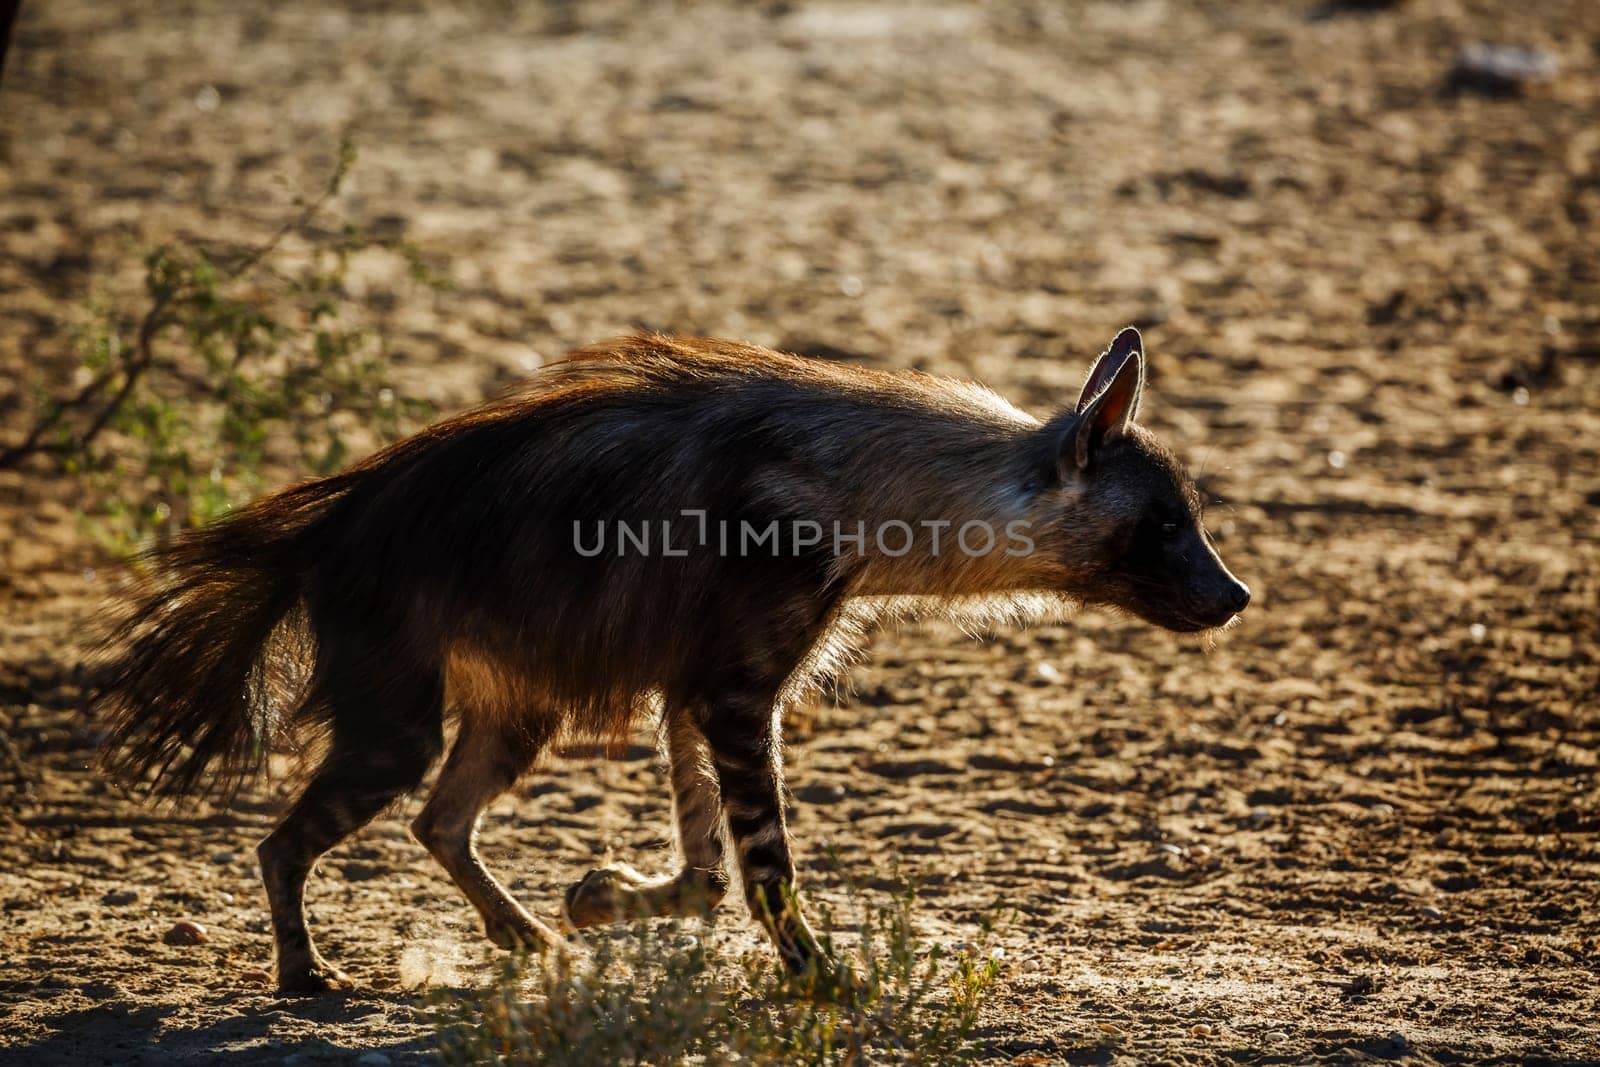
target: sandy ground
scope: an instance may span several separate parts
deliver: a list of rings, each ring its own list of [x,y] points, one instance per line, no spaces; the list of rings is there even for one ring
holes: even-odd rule
[[[30,0],[0,98],[0,441],[22,426],[30,382],[68,376],[71,328],[94,292],[128,283],[140,250],[171,236],[254,238],[288,212],[282,176],[315,181],[348,127],[362,147],[342,210],[400,233],[443,264],[455,288],[396,311],[396,367],[408,389],[452,410],[571,346],[638,326],[717,334],[978,378],[1042,414],[1074,397],[1087,359],[1124,322],[1143,326],[1154,364],[1145,417],[1201,469],[1223,553],[1257,592],[1246,621],[1211,649],[1097,612],[1064,626],[970,637],[930,624],[880,636],[843,695],[822,700],[795,730],[791,776],[805,866],[819,871],[825,841],[860,875],[893,857],[929,885],[919,913],[931,938],[962,942],[993,903],[1009,908],[1006,981],[985,1022],[991,1056],[1016,1062],[1600,1062],[1600,809],[1595,780],[1600,733],[1600,78],[1600,6],[1580,1],[1414,0],[1374,14],[1314,13],[1309,3],[688,4],[280,3]],[[294,1004],[267,995],[270,946],[252,852],[289,786],[265,783],[229,811],[166,812],[119,793],[88,769],[96,726],[80,712],[79,635],[111,572],[83,534],[73,485],[40,469],[0,475],[0,703],[16,757],[0,760],[0,1062],[62,1064],[424,1057],[429,1033],[409,986],[485,979],[494,959],[464,904],[392,815],[328,858],[311,889],[319,938],[369,991],[347,999]],[[558,760],[494,808],[485,850],[531,905],[550,912],[567,882],[608,854],[658,867],[668,812],[660,769],[643,746],[611,761]],[[1538,45],[1562,61],[1558,78],[1512,100],[1440,92],[1456,50],[1475,39]],[[167,946],[160,936],[180,917],[209,927],[205,945]],[[756,938],[732,908],[717,927],[754,949]]]

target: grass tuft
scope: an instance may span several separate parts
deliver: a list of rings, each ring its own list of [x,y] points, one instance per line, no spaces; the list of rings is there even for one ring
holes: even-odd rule
[[[974,1033],[983,1007],[1001,972],[1000,957],[968,949],[949,953],[917,937],[911,919],[916,890],[908,887],[870,902],[853,886],[847,886],[849,909],[856,917],[844,946],[830,934],[822,938],[839,970],[825,981],[782,974],[767,947],[738,956],[672,922],[646,921],[599,936],[592,948],[511,961],[499,979],[480,992],[440,994],[435,998],[442,1058],[456,1067],[619,1064],[679,1064],[821,1065],[875,1063],[938,1065],[966,1062],[983,1050]],[[827,930],[838,928],[829,908],[813,908]],[[983,923],[985,940],[994,923]]]

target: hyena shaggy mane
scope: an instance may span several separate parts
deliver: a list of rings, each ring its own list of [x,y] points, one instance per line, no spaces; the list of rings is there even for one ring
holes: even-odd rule
[[[871,617],[923,604],[965,613],[1031,614],[1081,602],[1113,605],[1173,631],[1220,627],[1246,606],[1249,591],[1224,568],[1200,524],[1196,491],[1178,463],[1136,420],[1145,371],[1140,338],[1127,328],[1095,363],[1077,404],[1043,424],[972,383],[831,364],[726,341],[639,336],[594,346],[538,373],[515,394],[435,425],[334,476],[290,486],[153,551],[152,585],[114,635],[97,702],[108,723],[107,767],[168,794],[234,790],[263,760],[275,733],[308,729],[324,736],[321,761],[298,800],[259,847],[283,991],[328,991],[349,981],[314,949],[302,903],[307,874],[320,856],[419,784],[444,750],[446,720],[455,720],[454,743],[412,830],[483,916],[489,938],[502,947],[550,945],[559,935],[518,904],[479,860],[474,841],[480,814],[560,736],[618,737],[640,716],[658,716],[668,758],[682,869],[653,881],[622,867],[592,871],[566,893],[566,919],[578,928],[640,914],[684,915],[715,907],[729,886],[723,843],[733,848],[748,904],[793,970],[829,967],[800,909],[782,794],[780,718],[785,705],[831,667]],[[305,652],[302,685],[274,685],[273,657],[294,638]]]

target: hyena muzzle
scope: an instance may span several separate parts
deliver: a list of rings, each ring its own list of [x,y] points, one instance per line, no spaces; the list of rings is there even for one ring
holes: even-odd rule
[[[780,721],[784,707],[839,664],[874,618],[927,608],[967,617],[1048,616],[1081,603],[1108,604],[1175,631],[1221,627],[1246,606],[1249,591],[1224,568],[1201,524],[1198,494],[1180,464],[1135,420],[1145,380],[1141,339],[1130,327],[1095,362],[1077,403],[1043,424],[978,385],[913,373],[863,369],[717,340],[637,336],[594,346],[540,372],[513,394],[417,433],[337,475],[290,486],[152,551],[151,585],[112,635],[96,705],[106,719],[108,768],[172,795],[235,790],[262,762],[276,733],[308,731],[322,739],[320,761],[298,800],[259,847],[284,992],[338,989],[349,981],[316,952],[304,915],[305,881],[316,859],[420,783],[454,739],[413,831],[481,914],[489,937],[505,948],[552,945],[560,935],[517,903],[478,858],[474,840],[481,813],[560,737],[620,738],[642,716],[656,716],[668,759],[681,868],[652,879],[621,866],[592,871],[566,893],[566,917],[579,927],[640,915],[695,915],[716,906],[731,885],[724,850],[732,850],[748,905],[794,971],[828,967],[793,890],[796,871],[784,815]],[[285,659],[304,668],[294,686],[275,668]]]

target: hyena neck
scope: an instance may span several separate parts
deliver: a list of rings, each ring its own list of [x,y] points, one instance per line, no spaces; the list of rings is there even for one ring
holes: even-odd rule
[[[974,426],[967,441],[952,432],[941,446],[879,451],[874,459],[882,470],[875,491],[855,496],[855,515],[845,515],[853,533],[857,522],[865,523],[866,551],[858,557],[840,556],[852,594],[866,596],[959,599],[1014,593],[1028,586],[1027,560],[1032,548],[1028,519],[1033,496],[1027,470],[1035,451],[1037,426],[1019,423],[1012,427]]]

